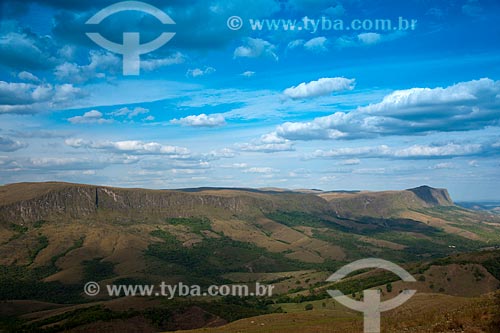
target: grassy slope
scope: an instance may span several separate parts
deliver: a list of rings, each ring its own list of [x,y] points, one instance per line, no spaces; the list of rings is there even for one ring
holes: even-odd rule
[[[22,199],[37,204],[53,199],[60,204],[68,203],[66,194],[81,195],[89,200],[84,211],[75,206],[72,215],[64,212],[46,216],[46,221],[31,220],[22,224],[6,220],[0,221],[0,257],[2,286],[6,287],[4,296],[19,298],[15,291],[28,289],[25,298],[61,302],[80,302],[81,284],[86,275],[102,271],[101,279],[106,282],[126,278],[160,281],[185,281],[205,283],[224,280],[228,277],[251,280],[254,271],[254,280],[266,272],[275,272],[272,277],[280,292],[294,297],[308,294],[310,288],[321,290],[326,272],[332,272],[344,262],[375,255],[400,263],[476,250],[500,243],[499,220],[494,216],[453,207],[429,207],[412,203],[413,194],[406,194],[393,201],[394,193],[369,194],[383,210],[391,213],[392,218],[339,216],[330,205],[340,198],[347,200],[361,194],[331,194],[327,202],[314,194],[268,193],[238,190],[212,190],[193,193],[105,188],[80,185],[50,183],[46,184],[25,184],[0,187],[0,206],[22,205]],[[500,278],[500,262],[496,253],[455,256],[424,270],[425,281],[419,281],[418,291],[448,293],[452,290],[477,288],[478,293],[454,293],[458,295],[473,296],[496,289]],[[318,298],[311,298],[316,310],[290,317],[286,314],[274,314],[267,317],[270,321],[258,327],[262,333],[272,324],[274,333],[290,330],[290,322],[321,332],[331,324],[358,332],[359,317],[345,312],[345,319],[331,318],[320,307],[323,301]],[[97,213],[92,213],[95,198],[85,196],[100,190]],[[307,301],[286,305],[282,308],[299,310],[306,305]],[[389,331],[397,331],[397,321],[388,316]],[[253,332],[254,327],[244,320],[242,332]],[[360,201],[355,199],[353,205],[343,200],[344,208],[355,209]],[[146,207],[149,199],[164,208]],[[452,299],[458,304],[468,305],[457,298]],[[438,312],[430,312],[422,315],[432,317]],[[478,307],[485,300],[474,299]],[[434,324],[441,325],[440,318],[435,318]],[[401,288],[394,282],[394,293]],[[476,316],[476,312],[464,314],[470,317]],[[131,212],[138,205],[140,213]],[[367,279],[357,289],[362,290]],[[70,286],[60,285],[60,280]]]
[[[490,327],[494,319],[497,309],[492,298],[488,296],[470,299],[442,295],[424,294],[418,294],[403,306],[382,315],[382,332],[389,332],[468,332],[498,332]],[[316,333],[327,333],[362,332],[362,317],[347,310],[340,305],[336,305],[333,309],[321,309],[280,314],[274,314],[245,319],[217,328],[207,328],[183,332],[188,333],[232,333],[236,332],[247,333],[287,333],[291,332]]]

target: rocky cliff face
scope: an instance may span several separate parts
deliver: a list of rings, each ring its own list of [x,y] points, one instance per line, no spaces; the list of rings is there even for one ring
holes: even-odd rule
[[[179,191],[132,189],[122,189],[87,185],[63,184],[54,187],[52,182],[50,190],[41,190],[42,184],[16,184],[4,186],[0,195],[0,220],[8,222],[21,222],[30,223],[45,219],[83,219],[93,217],[104,219],[126,218],[135,219],[177,217],[200,215],[227,214],[246,214],[251,215],[257,212],[267,212],[281,209],[286,210],[316,211],[328,209],[325,201],[317,196],[299,193],[267,194],[248,193],[243,191],[226,191],[219,195],[212,192],[208,194],[203,192],[191,193]],[[9,192],[19,196],[14,199]],[[19,187],[25,187],[20,192]]]
[[[453,206],[454,204],[447,190],[445,189],[438,189],[427,186],[422,186],[406,190],[412,192],[416,195],[416,196],[422,200],[426,205],[433,206]]]
[[[433,207],[438,206],[452,206],[454,205],[446,189],[437,189],[425,186],[415,188],[402,191],[370,192],[363,192],[333,200],[329,203],[337,215],[345,217],[368,216],[385,218],[397,216],[398,212],[410,209],[416,209]]]
[[[99,220],[132,220],[136,221],[162,219],[166,217],[209,216],[229,216],[233,214],[253,216],[257,214],[279,210],[288,211],[315,212],[329,215],[389,217],[396,211],[426,207],[454,205],[446,189],[435,189],[427,186],[401,191],[377,192],[364,192],[328,201],[314,194],[283,192],[268,193],[255,191],[230,190],[190,192],[161,190],[125,189],[97,186],[60,183],[22,183],[0,187],[0,221],[7,223],[32,223],[39,220],[51,219],[64,220],[95,218]]]

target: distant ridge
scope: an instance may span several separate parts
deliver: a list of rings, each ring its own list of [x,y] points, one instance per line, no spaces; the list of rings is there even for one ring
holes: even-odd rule
[[[298,211],[325,214],[331,216],[362,216],[389,217],[401,210],[454,205],[446,189],[437,189],[427,186],[423,186],[402,191],[368,192],[346,191],[286,190],[270,188],[266,189],[205,187],[174,190],[157,190],[124,188],[53,182],[44,183],[22,183],[0,186],[0,219],[7,221],[32,222],[43,219],[90,218],[97,216],[106,219],[117,219],[124,218],[132,220],[141,217],[156,219],[163,217],[182,217],[203,215],[207,210],[217,215],[234,214],[243,214],[250,215],[278,211]]]
[[[419,187],[407,190],[416,194],[419,198],[425,202],[430,205],[443,206],[450,206],[454,204],[447,190],[445,189],[439,189],[433,188],[425,185]]]
[[[455,206],[447,190],[434,188],[427,186],[420,186],[420,187],[399,191],[363,192],[340,195],[333,193],[327,193],[320,195],[330,202],[337,215],[342,216],[355,217],[353,216],[391,217],[397,215],[401,210],[426,208],[440,206]]]

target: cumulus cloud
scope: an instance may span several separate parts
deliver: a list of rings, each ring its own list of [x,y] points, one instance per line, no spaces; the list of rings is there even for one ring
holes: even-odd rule
[[[383,34],[371,32],[362,33],[355,35],[346,35],[339,37],[334,41],[334,45],[338,48],[343,49],[341,48],[359,47],[375,45],[381,43],[385,42],[389,42],[406,36],[407,32],[403,31],[396,31],[391,33]]]
[[[255,76],[256,73],[253,71],[246,71],[242,73],[239,75],[246,77],[251,77]]]
[[[479,164],[477,160],[470,160],[468,163],[469,166],[474,167],[479,167]]]
[[[369,138],[387,135],[416,135],[436,131],[462,131],[500,125],[498,114],[500,107],[500,100],[497,96],[500,92],[500,81],[495,81],[488,79],[481,79],[456,84],[445,88],[415,88],[396,91],[384,97],[381,102],[358,108],[349,112],[337,112],[329,116],[319,117],[307,122],[288,122],[278,126],[274,134],[284,139],[295,140],[316,140]],[[307,84],[303,84],[302,89],[292,90],[295,94],[291,96],[308,96]]]
[[[73,63],[66,62],[57,66],[54,73],[57,79],[67,82],[74,83],[83,83],[93,79],[105,78],[109,74],[115,75],[119,70],[121,65],[121,61],[119,57],[111,53],[98,51],[90,51],[89,56],[89,65],[80,65]]]
[[[248,164],[246,163],[234,163],[230,165],[220,165],[220,167],[224,168],[239,169],[243,169],[248,168]]]
[[[362,162],[358,159],[356,158],[354,159],[349,159],[341,161],[337,164],[347,166],[353,165],[357,165],[361,163]]]
[[[444,162],[442,163],[438,163],[430,167],[430,169],[451,169],[455,168],[455,165],[452,163],[448,162]]]
[[[101,124],[110,123],[114,121],[112,120],[103,118],[103,114],[99,111],[95,110],[92,110],[85,113],[81,116],[77,116],[69,118],[68,121],[73,124]]]
[[[84,96],[80,88],[76,88],[71,84],[54,85],[48,84],[42,84],[38,85],[29,83],[13,83],[0,81],[0,113],[34,113],[53,109],[57,107],[68,106],[77,98]]]
[[[238,154],[235,150],[228,148],[222,148],[224,149],[214,150],[212,151],[207,154],[204,155],[204,159],[211,160],[216,160],[226,158],[232,158],[237,156]]]
[[[324,52],[328,51],[327,46],[327,44],[328,40],[324,37],[315,37],[304,43],[303,45],[306,50],[319,53],[320,52]]]
[[[195,78],[212,74],[216,71],[216,69],[212,67],[207,67],[204,69],[197,68],[193,69],[188,69],[187,73],[186,71],[186,76]]]
[[[301,39],[296,39],[298,40],[294,40],[288,43],[287,48],[288,49],[294,49],[303,46],[305,42],[305,40]]]
[[[268,174],[275,172],[279,171],[278,170],[268,167],[252,167],[247,169],[246,169],[242,172],[249,173]]]
[[[47,84],[43,85],[36,85],[24,83],[9,83],[4,81],[0,81],[0,105],[26,105],[36,103],[44,102],[50,99],[53,95],[53,87]]]
[[[26,71],[23,71],[18,74],[18,78],[23,81],[26,81],[34,83],[39,83],[40,81],[40,79],[38,77],[31,73]]]
[[[55,157],[51,156],[47,157],[42,157],[22,158],[14,163],[21,169],[26,170],[33,170],[51,172],[64,170],[68,171],[75,170],[90,172],[88,170],[103,169],[111,165],[124,165],[133,164],[139,162],[139,158],[132,156],[124,155],[118,156],[117,155],[110,157],[69,157],[59,156]]]
[[[248,58],[269,57],[277,61],[278,61],[278,57],[276,53],[276,46],[265,40],[257,38],[247,38],[244,40],[245,44],[236,48],[234,52],[234,58],[245,57],[243,58]]]
[[[85,65],[82,65],[70,62],[65,62],[59,65],[55,69],[54,74],[58,80],[73,83],[83,83],[97,79],[102,79],[116,75],[122,71],[122,60],[115,54],[108,52],[91,50],[89,53],[88,59],[89,63]],[[156,70],[162,67],[185,63],[185,57],[182,53],[178,52],[170,56],[164,58],[152,59],[145,59],[141,60],[141,70],[146,71],[151,71]]]
[[[0,151],[5,152],[11,152],[19,150],[28,146],[27,144],[22,142],[13,140],[9,138],[0,136]]]
[[[152,59],[141,60],[140,69],[146,71],[153,71],[160,68],[173,65],[180,64],[184,63],[186,60],[186,56],[179,52],[177,52],[172,55],[164,58]]]
[[[324,10],[324,13],[329,16],[334,18],[343,16],[345,13],[345,9],[342,4],[339,3]]]
[[[381,41],[381,37],[383,37],[378,33],[369,32],[367,33],[362,33],[357,36],[360,41],[364,44],[370,45],[379,43]]]
[[[321,78],[316,81],[307,82],[309,83],[304,82],[296,86],[285,89],[283,93],[287,96],[293,99],[299,99],[323,96],[331,94],[335,92],[350,90],[354,88],[355,79],[348,79],[340,77],[335,78]]]
[[[437,145],[413,145],[409,147],[390,147],[386,145],[374,146],[337,148],[329,150],[316,150],[309,158],[340,158],[353,157],[376,158],[382,158],[382,157],[398,159],[426,159],[447,158],[463,156],[473,156],[489,152],[493,149],[491,145],[481,144],[473,144],[469,143],[465,144],[451,143]]]
[[[132,109],[127,108],[129,107],[125,107],[111,113],[110,114],[110,115],[118,117],[127,117],[128,119],[132,119],[140,115],[148,114],[151,110],[141,107],[136,107]]]
[[[287,50],[291,50],[299,48],[303,48],[307,51],[318,53],[320,53],[328,51],[328,42],[327,38],[323,37],[316,37],[309,40],[300,39],[294,40],[292,41],[287,44]]]
[[[198,115],[191,115],[184,118],[170,120],[171,124],[179,124],[184,126],[199,127],[217,127],[222,126],[226,124],[225,119],[222,115],[211,115],[202,114]]]
[[[120,141],[90,141],[72,138],[65,140],[65,144],[74,148],[85,148],[102,150],[115,153],[126,153],[134,155],[171,155],[176,156],[189,155],[190,152],[187,148],[175,146],[165,145],[155,142],[146,142],[134,140]]]
[[[51,68],[57,61],[53,54],[55,47],[53,39],[48,36],[40,36],[26,28],[19,26],[17,22],[4,19],[0,28],[0,34],[3,36],[0,39],[0,53],[2,56],[2,64],[16,69],[25,70],[38,70]]]
[[[260,136],[262,137],[257,140],[254,140],[248,143],[239,144],[238,146],[240,150],[244,151],[269,153],[287,151],[291,151],[295,150],[293,143],[289,140],[278,137],[275,133],[271,133]]]

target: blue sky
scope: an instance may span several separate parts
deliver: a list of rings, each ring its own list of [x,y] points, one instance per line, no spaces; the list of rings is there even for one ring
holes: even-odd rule
[[[115,13],[93,27],[84,22],[115,1],[70,1],[53,0],[25,1],[3,0],[0,6],[0,183],[53,180],[130,187],[169,188],[208,186],[387,190],[427,185],[448,188],[455,200],[500,200],[497,189],[500,184],[500,28],[497,23],[500,7],[498,1],[472,0],[442,1],[281,0],[231,1],[167,1],[153,0],[145,2],[165,12],[176,23],[163,25],[152,15],[134,10]],[[139,32],[141,44],[152,41],[165,31],[176,35],[163,46],[140,57],[140,75],[123,75],[123,56],[100,47],[85,35],[93,31],[116,43],[122,43],[122,32]],[[390,28],[376,29],[375,25],[382,20],[391,24]],[[305,19],[318,24],[316,31],[304,25]],[[326,22],[334,23],[340,29],[328,29]],[[255,22],[264,24],[261,30],[255,28]]]

